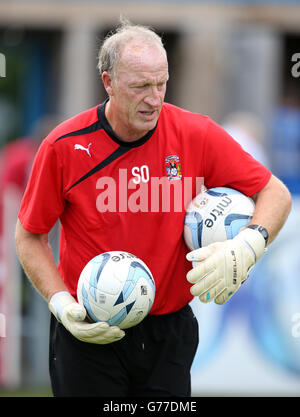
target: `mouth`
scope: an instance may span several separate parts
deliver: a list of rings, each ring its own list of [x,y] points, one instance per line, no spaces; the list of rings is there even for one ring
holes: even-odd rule
[[[157,110],[151,110],[149,111],[140,111],[138,112],[140,116],[143,120],[149,121],[154,119],[157,115]]]

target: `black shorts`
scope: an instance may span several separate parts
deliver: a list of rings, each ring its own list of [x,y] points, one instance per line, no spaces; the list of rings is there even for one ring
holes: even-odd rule
[[[96,397],[119,397],[180,396],[187,397],[191,396],[191,383],[190,370],[198,344],[198,324],[190,306],[188,305],[177,312],[159,316],[155,315],[149,315],[138,325],[126,330],[125,338],[111,344],[99,345],[82,342],[77,339],[64,328],[53,316],[51,317],[49,362],[51,383],[54,396],[62,397],[81,397],[85,396]]]

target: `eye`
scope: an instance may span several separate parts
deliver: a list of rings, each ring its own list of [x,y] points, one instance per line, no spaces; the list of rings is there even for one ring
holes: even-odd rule
[[[133,86],[133,88],[141,90],[146,88],[150,85],[146,84],[142,84],[144,85],[137,85]]]
[[[157,85],[158,89],[160,89],[164,88],[164,87],[166,83],[164,82],[162,82]]]

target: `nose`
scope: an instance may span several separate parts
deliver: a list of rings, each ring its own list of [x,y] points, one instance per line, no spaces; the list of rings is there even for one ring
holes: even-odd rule
[[[152,87],[151,90],[151,92],[145,97],[144,102],[152,107],[159,107],[161,103],[162,97],[161,99],[161,94],[158,89],[157,87]]]

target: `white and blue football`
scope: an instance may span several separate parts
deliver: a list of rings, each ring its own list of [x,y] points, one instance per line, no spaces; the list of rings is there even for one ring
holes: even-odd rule
[[[204,188],[192,201],[187,208],[186,213],[184,227],[184,240],[190,250],[192,250],[207,246],[212,243],[224,241],[232,238],[237,235],[240,229],[249,223],[253,215],[255,204],[253,200],[242,193],[234,189],[225,187],[218,187],[209,189]]]
[[[127,252],[121,251],[111,251],[100,254],[89,261],[83,269],[78,280],[77,291],[78,302],[84,306],[87,312],[89,319],[94,322],[104,321],[112,326],[116,325],[123,329],[135,326],[145,318],[151,309],[155,295],[155,283],[151,272],[145,263],[137,257]]]

